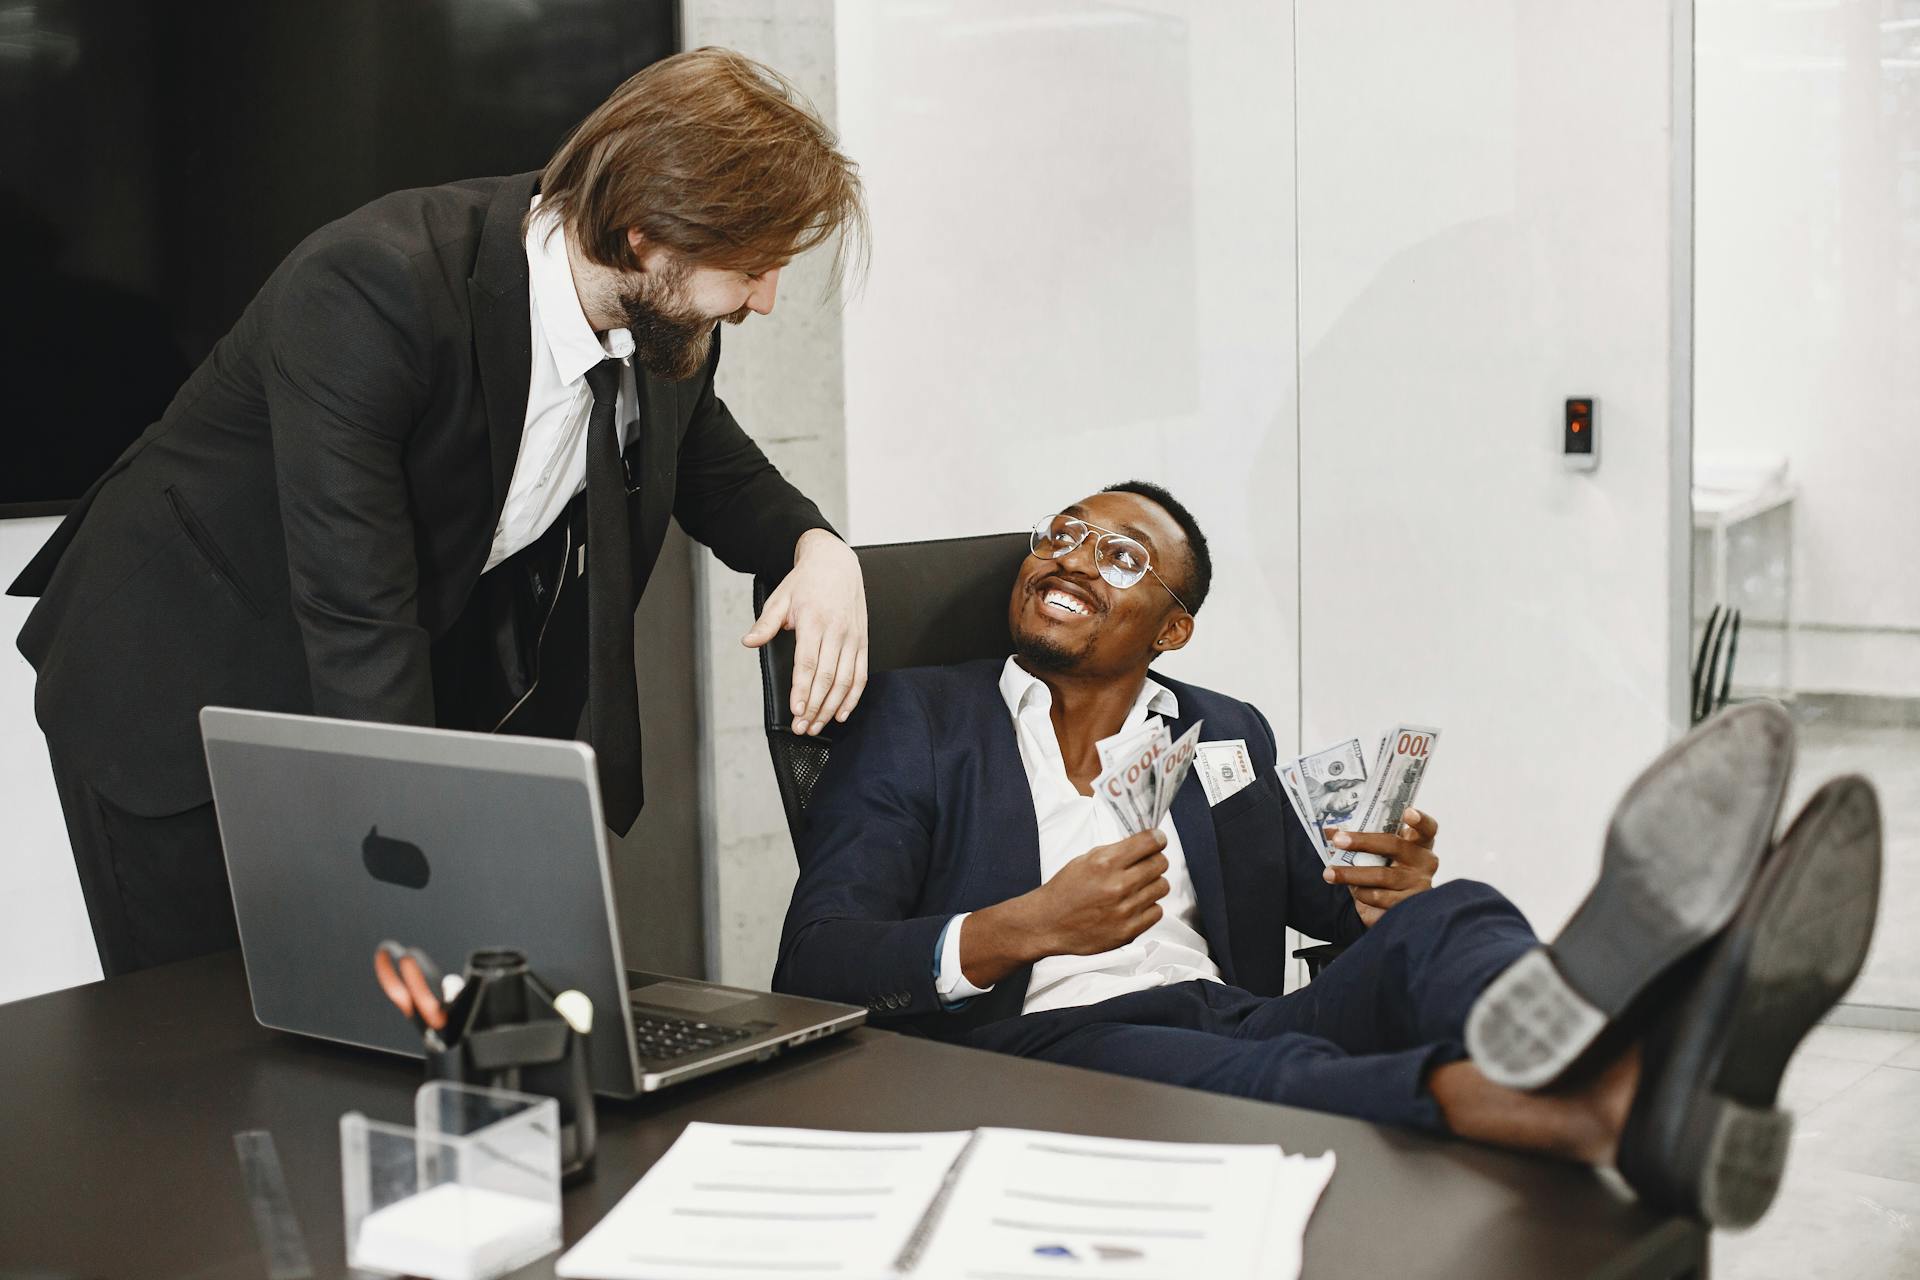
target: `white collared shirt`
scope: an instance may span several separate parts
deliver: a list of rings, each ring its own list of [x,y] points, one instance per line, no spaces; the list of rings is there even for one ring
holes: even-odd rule
[[[531,331],[531,366],[526,415],[516,463],[484,570],[489,570],[538,539],[586,484],[586,433],[593,404],[585,373],[609,356],[623,361],[616,411],[624,448],[637,405],[632,336],[626,328],[610,329],[602,340],[586,318],[577,293],[557,215],[540,216],[538,195],[534,197],[525,242],[529,271],[529,311]]]
[[[1166,836],[1168,894],[1161,900],[1162,918],[1134,940],[1114,950],[1090,956],[1069,955],[1044,958],[1032,967],[1022,1013],[1086,1005],[1126,993],[1196,979],[1222,981],[1197,925],[1197,903],[1177,829],[1170,814],[1160,828]],[[1081,794],[1068,777],[1051,718],[1051,690],[1009,656],[998,685],[1013,720],[1038,824],[1041,879],[1048,882],[1070,861],[1096,847],[1124,839],[1128,833],[1094,797]],[[965,913],[954,917],[945,930],[935,988],[943,1002],[951,1004],[990,991],[967,982],[960,966],[960,941]],[[1122,727],[1123,734],[1144,723],[1152,713],[1170,722],[1179,716],[1177,697],[1148,677]]]

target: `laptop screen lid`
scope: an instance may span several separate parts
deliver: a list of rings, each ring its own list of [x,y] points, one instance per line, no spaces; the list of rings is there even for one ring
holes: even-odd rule
[[[593,753],[581,742],[490,735],[209,706],[200,718],[254,1011],[263,1026],[419,1057],[421,1036],[382,995],[371,968],[376,945],[389,938],[423,949],[447,972],[459,971],[470,952],[487,946],[525,950],[533,970],[554,991],[576,987],[593,1001],[598,1033],[589,1039],[596,1090],[630,1095],[638,1078]]]

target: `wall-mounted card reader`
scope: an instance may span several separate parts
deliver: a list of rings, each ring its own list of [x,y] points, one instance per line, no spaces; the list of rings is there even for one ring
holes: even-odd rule
[[[1569,470],[1588,471],[1595,469],[1598,461],[1596,403],[1592,396],[1566,399],[1563,428],[1563,463]]]

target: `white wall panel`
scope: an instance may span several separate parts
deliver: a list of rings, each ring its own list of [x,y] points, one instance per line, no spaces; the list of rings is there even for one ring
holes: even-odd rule
[[[48,760],[45,742],[33,715],[34,672],[13,643],[34,601],[0,595],[0,808],[5,834],[0,840],[0,1003],[99,979],[100,969]],[[55,518],[0,520],[0,588],[11,582],[59,523]]]
[[[1509,892],[1543,931],[1555,930],[1592,881],[1607,813],[1621,786],[1667,740],[1675,636],[1669,583],[1685,511],[1675,509],[1672,367],[1674,280],[1670,5],[1649,0],[1551,4],[1458,0],[1412,5],[1370,0],[1299,0],[1298,23],[1303,726],[1309,744],[1384,731],[1401,717],[1445,730],[1423,801],[1441,820],[1444,873],[1486,879]],[[1599,397],[1601,464],[1594,474],[1566,473],[1558,456],[1562,401],[1577,394]]]
[[[846,313],[847,449],[851,534],[864,542],[1017,529],[1105,484],[1135,477],[1163,482],[1196,512],[1215,549],[1216,583],[1192,648],[1166,662],[1168,673],[1231,690],[1260,704],[1287,740],[1295,718],[1295,489],[1291,61],[1291,15],[1287,7],[1248,0],[1117,5],[1088,0],[896,3],[842,0],[838,7],[840,130],[868,185],[876,236],[870,282]]]

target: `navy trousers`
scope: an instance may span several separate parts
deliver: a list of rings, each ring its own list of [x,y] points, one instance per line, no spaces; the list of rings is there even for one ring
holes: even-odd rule
[[[1131,993],[1086,1006],[1025,1015],[981,1027],[971,1037],[978,1047],[1169,1083],[1438,1132],[1446,1128],[1424,1081],[1435,1066],[1464,1058],[1464,1024],[1475,998],[1537,940],[1522,914],[1498,891],[1474,881],[1452,881],[1404,901],[1389,911],[1306,987],[1283,996],[1263,997],[1215,982],[1195,981]]]

